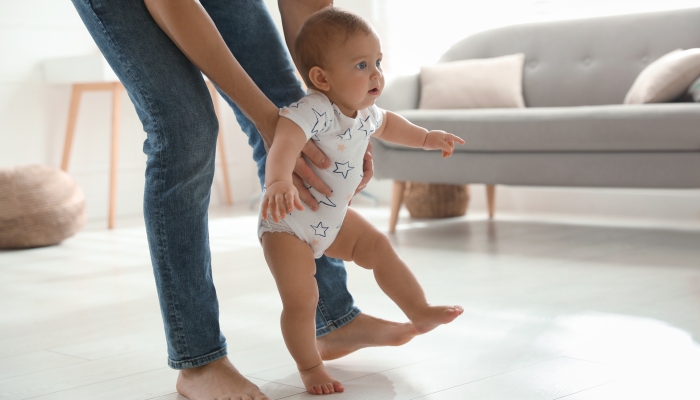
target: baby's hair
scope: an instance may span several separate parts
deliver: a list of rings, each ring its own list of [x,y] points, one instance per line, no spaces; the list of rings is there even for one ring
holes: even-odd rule
[[[299,71],[307,87],[315,88],[309,78],[309,71],[315,66],[324,67],[328,51],[335,45],[342,45],[356,33],[375,34],[370,24],[360,16],[351,12],[330,6],[315,13],[305,21],[295,41],[295,52]]]

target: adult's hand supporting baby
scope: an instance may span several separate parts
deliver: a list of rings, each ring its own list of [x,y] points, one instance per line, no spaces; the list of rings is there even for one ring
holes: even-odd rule
[[[373,169],[372,142],[370,141],[367,149],[364,156],[363,161],[363,177],[354,194],[356,195],[366,188],[367,184],[372,178],[374,173]]]
[[[296,162],[293,177],[293,185],[297,188],[301,201],[315,211],[319,208],[318,203],[308,189],[304,184],[305,182],[319,192],[327,196],[331,196],[333,191],[317,176],[305,161],[303,157],[299,157]],[[330,167],[330,162],[328,158],[315,144],[311,139],[305,145],[302,152],[313,164],[320,168],[324,169]]]

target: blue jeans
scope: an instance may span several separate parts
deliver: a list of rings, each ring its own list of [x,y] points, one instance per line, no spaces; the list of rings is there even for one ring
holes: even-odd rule
[[[72,0],[81,18],[103,54],[125,87],[147,134],[143,149],[147,156],[144,213],[151,257],[168,346],[169,366],[179,369],[201,366],[226,355],[226,340],[219,327],[218,302],[212,278],[208,231],[208,208],[213,177],[218,124],[211,99],[201,73],[155,23],[141,0]],[[262,0],[200,0],[235,57],[269,99],[280,107],[298,100],[304,95],[285,46]],[[317,261],[316,277],[320,294],[316,317],[317,336],[325,334],[347,323],[359,314],[346,285],[347,277],[342,260],[323,257]],[[264,180],[266,154],[261,137],[254,126],[224,94],[249,140],[261,184]]]

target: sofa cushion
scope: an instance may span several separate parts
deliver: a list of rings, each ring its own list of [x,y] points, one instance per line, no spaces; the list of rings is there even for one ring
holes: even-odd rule
[[[398,112],[413,123],[429,129],[442,130],[458,135],[466,141],[466,145],[456,147],[455,152],[548,152],[571,151],[579,152],[620,151],[652,151],[656,152],[673,151],[700,151],[700,103],[674,103],[672,104],[622,105],[532,108],[445,110],[407,110]],[[389,147],[407,149],[400,145],[385,143]]]
[[[626,96],[624,103],[629,104],[659,103],[672,101],[683,95],[694,80],[700,76],[700,48],[685,50],[675,50],[663,56],[649,65],[639,74]]]
[[[533,23],[508,26],[474,34],[457,43],[442,56],[441,62],[492,57],[523,52],[526,56],[523,79],[523,93],[527,107],[584,106],[588,105],[621,104],[635,79],[649,63],[675,49],[700,48],[700,7],[675,10]]]
[[[504,107],[525,107],[522,92],[522,77],[524,54],[520,53],[496,58],[466,60],[442,63],[431,66],[422,67],[420,72],[421,88],[420,109],[499,108]]]

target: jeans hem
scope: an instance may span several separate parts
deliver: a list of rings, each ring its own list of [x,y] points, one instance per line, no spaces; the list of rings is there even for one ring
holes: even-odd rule
[[[325,327],[316,329],[316,336],[317,338],[325,335],[345,325],[351,321],[361,313],[360,309],[354,306],[351,311],[345,315],[339,318],[329,322]]]
[[[224,357],[227,355],[227,351],[226,347],[221,349],[203,356],[188,360],[180,361],[175,361],[169,358],[168,361],[168,365],[172,368],[178,370],[184,369],[193,368],[205,365],[211,362]]]

